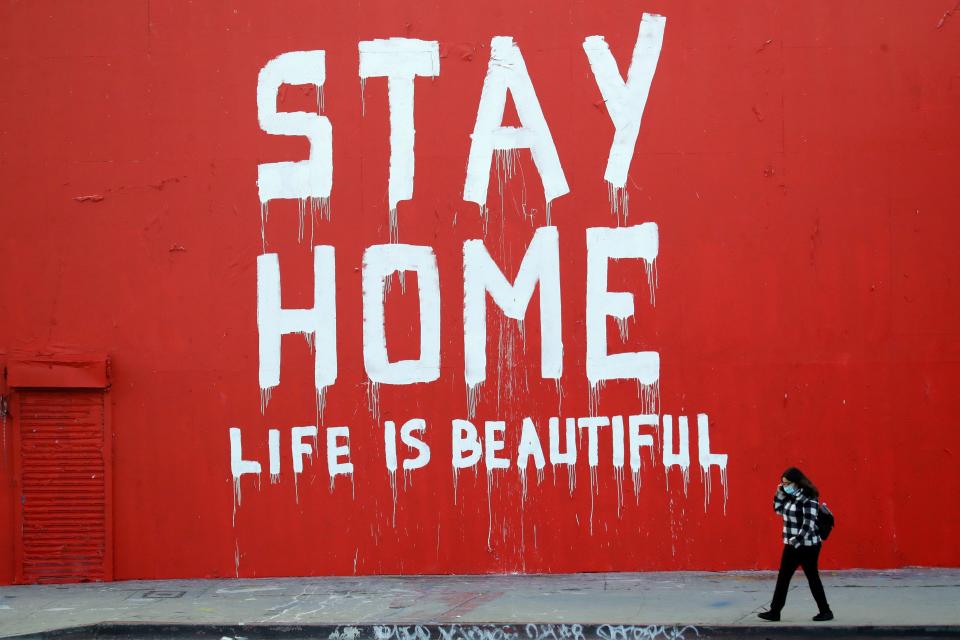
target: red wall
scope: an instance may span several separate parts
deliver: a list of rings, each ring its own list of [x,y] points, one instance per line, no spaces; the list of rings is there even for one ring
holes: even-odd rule
[[[772,489],[783,467],[798,464],[817,482],[839,520],[822,558],[827,567],[958,566],[958,430],[960,367],[960,254],[956,250],[960,191],[960,15],[948,15],[954,0],[623,2],[494,1],[481,3],[104,1],[80,2],[2,2],[0,18],[0,350],[59,347],[110,354],[113,386],[115,567],[117,578],[403,573],[544,572],[772,568],[778,554],[779,524],[771,509]],[[664,44],[629,174],[630,223],[655,222],[660,228],[656,306],[649,306],[643,266],[634,260],[611,265],[610,289],[636,293],[637,316],[623,345],[610,321],[611,350],[660,352],[660,412],[691,417],[691,471],[686,493],[680,471],[646,460],[636,498],[628,468],[619,495],[605,430],[594,483],[582,448],[571,493],[565,471],[530,474],[525,499],[517,468],[496,471],[489,486],[484,465],[460,472],[455,493],[450,461],[451,419],[464,417],[462,243],[480,237],[511,278],[536,228],[547,224],[540,178],[527,152],[501,198],[492,176],[487,232],[476,205],[462,200],[466,161],[493,35],[513,36],[523,54],[570,187],[550,212],[560,235],[564,357],[561,400],[553,380],[541,380],[538,298],[527,311],[525,351],[515,324],[490,305],[488,378],[475,420],[507,420],[505,455],[514,460],[522,417],[534,417],[545,449],[547,417],[588,415],[584,330],[586,228],[615,226],[603,174],[613,129],[581,45],[589,35],[603,35],[624,71],[643,11],[667,16]],[[339,376],[327,393],[321,426],[349,425],[353,478],[339,476],[331,492],[323,451],[294,483],[290,465],[290,426],[317,424],[312,355],[300,337],[283,338],[282,381],[262,415],[258,389],[257,258],[262,252],[256,165],[307,157],[305,138],[269,136],[258,127],[256,92],[258,70],[281,52],[326,50],[325,114],[332,121],[334,177],[330,221],[316,220],[314,242],[336,247]],[[386,80],[368,80],[362,116],[357,42],[394,36],[440,41],[440,76],[416,79],[416,176],[414,198],[399,205],[399,241],[434,248],[440,270],[442,339],[439,381],[379,389],[381,419],[425,418],[432,461],[398,481],[395,517],[380,425],[369,410],[362,354],[360,268],[364,249],[387,241],[388,120]],[[311,307],[313,276],[309,237],[298,243],[297,202],[272,201],[265,231],[267,252],[279,254],[285,308]],[[386,304],[391,359],[417,357],[416,288],[393,285]],[[693,426],[697,412],[709,414],[712,451],[729,454],[727,501],[716,469],[706,507]],[[234,524],[228,427],[241,427],[245,457],[263,463],[262,481],[244,475]],[[600,395],[599,414],[626,416],[640,409],[635,383],[609,382]],[[0,512],[13,514],[9,419],[0,471]],[[267,428],[281,429],[281,481],[268,481]],[[0,525],[0,583],[13,579],[13,530]],[[287,88],[279,101],[287,110],[317,108],[309,91]],[[517,356],[498,357],[499,332]],[[518,212],[525,193],[531,218]]]

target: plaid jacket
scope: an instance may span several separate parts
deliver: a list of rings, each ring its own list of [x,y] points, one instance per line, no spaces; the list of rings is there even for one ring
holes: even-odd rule
[[[814,546],[822,543],[816,525],[819,508],[818,500],[806,496],[802,490],[793,495],[787,494],[779,487],[774,498],[774,510],[783,517],[783,542],[799,549],[802,546]]]

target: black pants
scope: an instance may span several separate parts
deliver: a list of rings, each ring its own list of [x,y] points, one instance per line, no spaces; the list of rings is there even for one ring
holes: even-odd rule
[[[790,545],[784,545],[780,568],[770,610],[779,613],[785,605],[787,593],[791,579],[798,566],[802,567],[808,581],[812,594],[821,613],[830,611],[818,570],[818,559],[821,548],[820,544],[813,546],[806,546],[796,549]]]

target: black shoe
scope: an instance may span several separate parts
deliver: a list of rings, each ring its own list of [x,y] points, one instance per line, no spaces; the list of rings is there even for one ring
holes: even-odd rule
[[[828,610],[828,611],[819,613],[811,619],[816,622],[833,620],[834,618],[832,611]]]
[[[779,612],[775,612],[771,610],[772,611],[761,612],[757,614],[759,618],[769,621],[780,621],[780,616]]]

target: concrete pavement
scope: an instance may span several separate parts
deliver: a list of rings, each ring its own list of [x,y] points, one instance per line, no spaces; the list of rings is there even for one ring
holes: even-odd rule
[[[241,637],[263,637],[266,630],[290,637],[321,637],[332,640],[430,640],[574,640],[596,637],[606,640],[635,640],[713,636],[792,637],[814,631],[877,636],[912,631],[911,638],[925,632],[927,637],[960,636],[960,569],[917,569],[823,572],[824,583],[837,619],[829,623],[812,623],[816,608],[801,572],[795,577],[781,623],[765,623],[754,615],[767,607],[776,577],[773,572],[688,572],[505,576],[404,576],[138,581],[69,585],[0,587],[0,637],[44,633],[85,626],[86,634],[69,637],[168,637],[187,630],[195,637]],[[102,623],[140,624],[136,628]],[[306,635],[289,635],[294,627]],[[439,628],[427,625],[457,625]]]

